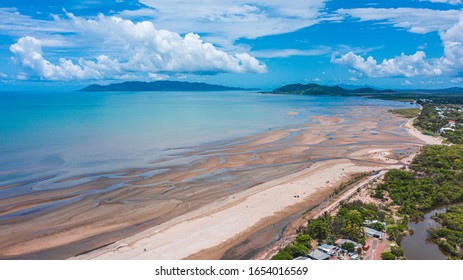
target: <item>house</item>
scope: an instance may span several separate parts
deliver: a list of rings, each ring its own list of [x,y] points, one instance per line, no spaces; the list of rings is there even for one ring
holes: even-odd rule
[[[368,227],[364,227],[364,231],[365,235],[376,238],[381,239],[383,239],[384,233],[385,232],[378,231],[374,229]]]
[[[362,245],[353,241],[349,239],[339,239],[335,241],[335,244],[340,247],[345,243],[349,243],[349,242],[354,244],[356,248],[358,248],[362,247]]]
[[[439,131],[439,134],[441,134],[445,132],[451,131],[455,131],[455,129],[448,127],[443,127],[445,128],[441,128]]]
[[[301,256],[294,259],[295,260],[312,260],[307,257],[303,257]]]
[[[308,257],[313,260],[327,260],[331,257],[329,255],[322,251],[317,249],[318,250],[314,250],[309,253]]]
[[[377,220],[365,220],[364,223],[364,225],[368,226],[369,225],[377,223],[378,223],[382,224],[386,229],[387,224],[385,222],[381,222]]]
[[[326,244],[322,244],[322,245],[318,247],[318,251],[319,250],[331,256],[332,255],[334,255],[335,251],[335,250],[337,247],[335,246]]]
[[[456,121],[454,120],[448,120],[448,127],[454,128],[456,124]]]

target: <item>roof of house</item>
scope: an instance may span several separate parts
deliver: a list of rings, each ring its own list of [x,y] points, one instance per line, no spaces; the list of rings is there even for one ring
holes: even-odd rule
[[[308,257],[315,260],[325,260],[329,259],[330,256],[327,254],[319,250],[313,250],[313,251],[309,253]]]
[[[303,257],[301,256],[294,259],[295,260],[311,260],[311,259],[307,257]]]
[[[386,226],[386,224],[387,223],[376,220],[366,220],[365,219],[364,224],[368,225],[376,223],[384,224],[382,225]]]
[[[374,235],[383,236],[384,233],[380,231],[378,231],[374,229],[368,227],[364,227],[364,230],[367,235]]]
[[[321,245],[317,248],[322,249],[332,250],[337,246],[327,244],[323,244]]]

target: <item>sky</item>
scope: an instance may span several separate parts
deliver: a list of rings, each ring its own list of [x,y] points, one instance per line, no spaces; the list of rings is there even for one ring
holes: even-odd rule
[[[98,0],[72,1],[68,0],[0,0],[0,88],[7,89],[53,88],[60,87],[78,88],[92,83],[105,84],[126,81],[143,81],[172,80],[209,83],[250,88],[270,89],[292,83],[316,83],[326,85],[366,85],[394,89],[463,87],[463,0],[406,0],[402,1],[318,0]]]

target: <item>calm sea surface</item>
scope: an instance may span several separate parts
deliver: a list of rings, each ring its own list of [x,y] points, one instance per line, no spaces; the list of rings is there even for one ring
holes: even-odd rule
[[[410,104],[362,98],[291,96],[262,94],[250,92],[131,92],[91,93],[69,92],[0,92],[0,187],[19,182],[49,178],[56,181],[71,176],[129,168],[145,167],[150,162],[168,154],[174,148],[203,144],[268,131],[275,128],[303,123],[311,120],[310,115],[337,114],[349,107],[360,105],[397,108],[410,107]],[[37,189],[52,187],[48,179],[46,185],[34,185]],[[298,112],[300,115],[292,116],[287,112]]]

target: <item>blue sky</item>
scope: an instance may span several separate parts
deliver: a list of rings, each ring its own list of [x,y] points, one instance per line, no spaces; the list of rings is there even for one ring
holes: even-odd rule
[[[463,85],[463,0],[410,0],[406,1],[312,0],[283,1],[279,0],[90,0],[85,1],[55,0],[28,1],[24,0],[0,0],[0,86],[7,89],[62,87],[78,88],[91,83],[107,83],[130,80],[150,81],[167,79],[185,81],[197,81],[245,87],[273,88],[290,83],[304,83],[370,85],[386,88],[442,88]]]

